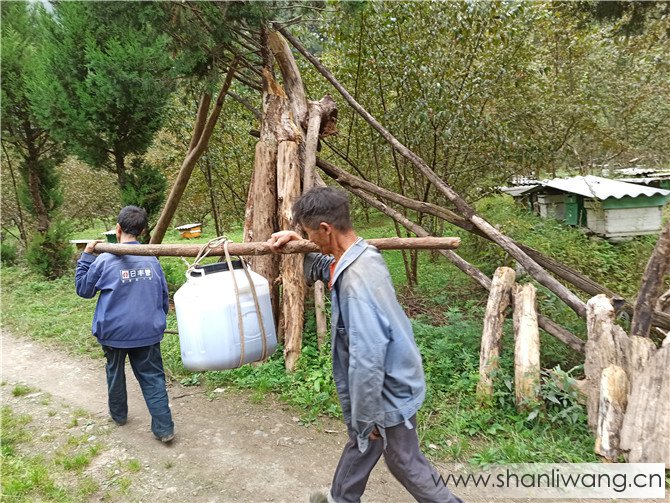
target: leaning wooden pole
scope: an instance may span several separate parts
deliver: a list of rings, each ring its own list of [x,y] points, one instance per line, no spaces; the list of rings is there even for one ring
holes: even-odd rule
[[[577,296],[549,274],[509,239],[476,213],[474,209],[430,168],[427,163],[398,140],[355,100],[353,96],[341,85],[329,70],[322,64],[294,37],[289,33],[287,29],[275,23],[274,27],[283,34],[290,43],[330,82],[353,108],[375,129],[389,142],[394,149],[413,164],[443,194],[452,202],[460,214],[488,236],[522,265],[531,276],[554,293],[579,315],[584,318],[586,314],[586,304]]]
[[[364,191],[409,209],[428,214],[444,220],[469,232],[485,238],[490,239],[466,219],[447,209],[434,204],[423,201],[418,201],[396,193],[355,176],[336,165],[317,157],[317,166],[346,189],[359,188]],[[596,282],[590,278],[534,249],[516,241],[513,242],[540,265],[560,278],[586,293],[592,296],[604,294],[612,298],[621,298],[621,296]],[[670,313],[657,309],[652,314],[652,325],[670,331]],[[626,301],[622,308],[632,316],[634,312],[634,308],[632,304]]]
[[[214,128],[218,120],[225,96],[231,84],[236,68],[237,60],[233,60],[229,69],[213,110],[203,126],[202,120],[206,113],[209,105],[209,100],[206,95],[201,99],[197,116],[196,123],[188,152],[183,162],[158,221],[153,231],[150,243],[154,244],[161,243],[175,212],[197,162],[205,151]]]
[[[416,223],[411,221],[399,212],[384,203],[373,198],[363,190],[355,188],[345,183],[340,178],[335,179],[341,186],[391,218],[419,237],[426,237],[430,235],[428,231]],[[545,331],[578,352],[584,353],[584,342],[566,329],[545,316],[538,314],[538,325]],[[478,269],[451,250],[438,250],[442,255],[459,269],[476,281],[479,285],[488,290],[491,288],[491,279]]]

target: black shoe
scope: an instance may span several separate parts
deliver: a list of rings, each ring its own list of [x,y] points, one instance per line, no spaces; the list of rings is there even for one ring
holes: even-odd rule
[[[175,436],[174,433],[169,434],[165,435],[158,437],[157,438],[163,443],[167,443],[165,444],[172,442]]]
[[[126,424],[127,422],[127,418],[121,419],[116,419],[112,418],[112,419],[117,426],[122,426]]]

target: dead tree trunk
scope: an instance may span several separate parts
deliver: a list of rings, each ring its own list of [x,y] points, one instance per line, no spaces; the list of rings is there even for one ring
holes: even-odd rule
[[[278,198],[277,189],[278,171],[277,167],[278,155],[278,146],[283,142],[296,142],[300,140],[300,135],[292,121],[288,100],[283,88],[275,81],[270,71],[264,68],[264,93],[263,97],[264,111],[259,143],[257,144],[253,184],[252,202],[246,208],[253,207],[249,237],[254,241],[263,241],[268,239],[272,233],[278,230],[277,215]],[[279,262],[275,256],[257,257],[253,260],[254,270],[267,278],[271,286],[271,293],[275,318],[279,312],[279,295],[277,279],[279,275]]]
[[[307,116],[307,100],[305,95],[303,83],[300,72],[286,40],[278,33],[268,29],[267,36],[268,46],[277,62],[281,72],[286,93],[289,99],[293,122],[299,129],[305,129]]]
[[[494,274],[485,315],[480,353],[480,365],[479,369],[480,379],[477,388],[478,395],[485,400],[493,397],[493,380],[492,375],[499,366],[500,345],[503,328],[503,323],[506,317],[505,311],[509,305],[511,291],[514,285],[515,277],[515,270],[505,267],[499,267]]]
[[[282,303],[284,331],[284,346],[285,368],[290,371],[294,371],[297,360],[301,353],[304,316],[304,300],[306,286],[303,277],[303,257],[299,255],[284,255],[281,259],[281,269],[283,289],[283,299]],[[293,204],[301,194],[301,175],[300,170],[299,147],[298,143],[293,141],[284,141],[279,144],[277,161],[278,181],[277,195],[280,206],[279,221],[279,228],[296,230],[292,220],[292,208]]]
[[[598,295],[589,300],[587,304],[587,318],[588,340],[585,347],[585,392],[587,396],[587,404],[588,424],[592,432],[596,432],[598,423],[600,396],[600,385],[603,370],[613,364],[624,369],[628,369],[628,338],[623,329],[615,324],[615,312],[610,300],[604,295]]]
[[[316,184],[315,163],[319,137],[335,133],[335,123],[337,115],[336,104],[329,95],[318,102],[307,102],[303,82],[298,67],[288,44],[282,35],[277,32],[268,31],[268,45],[280,68],[289,102],[295,129],[299,132],[304,140],[304,162],[302,170],[303,193]],[[327,333],[325,310],[325,296],[323,283],[319,281],[314,286],[314,297],[317,326],[317,340],[320,348]],[[283,273],[284,292],[294,289],[303,292],[303,302],[305,288],[302,282],[302,277],[298,280],[292,279],[294,273]],[[300,346],[289,348],[287,344],[287,365],[292,367],[300,352]],[[289,335],[288,323],[302,323],[304,316],[297,317],[297,311],[284,318],[287,322],[287,342]],[[291,221],[289,217],[282,229],[291,229]],[[299,281],[299,285],[287,285],[286,281]],[[296,353],[290,358],[294,363],[289,362],[288,354]],[[304,308],[300,308],[300,313],[304,314]],[[290,303],[297,304],[297,298]]]
[[[622,329],[614,324],[614,308],[605,295],[598,295],[587,302],[587,319],[589,339],[586,345],[586,358],[585,363],[587,406],[589,425],[596,434],[596,452],[610,459],[615,459],[622,451],[630,462],[664,462],[670,468],[670,365],[670,344],[658,350],[650,339],[637,336],[628,337]]]
[[[514,354],[515,362],[515,401],[518,409],[523,409],[538,401],[538,396],[540,381],[540,348],[539,331],[535,306],[536,294],[536,289],[530,282],[522,286],[517,284],[514,293],[514,326],[515,348]]]
[[[616,461],[620,453],[620,434],[626,408],[629,388],[629,382],[625,370],[616,365],[610,365],[602,371],[599,392],[599,398],[595,452],[609,461]]]
[[[631,335],[636,336],[649,337],[652,321],[652,314],[654,310],[661,293],[665,276],[670,266],[670,222],[668,222],[659,237],[653,252],[649,260],[644,273],[639,293],[635,305],[634,314],[631,325]]]
[[[158,221],[153,231],[150,243],[154,244],[161,243],[175,212],[197,162],[206,149],[219,116],[225,96],[229,88],[236,69],[236,59],[231,64],[213,110],[208,119],[205,121],[211,97],[205,93],[201,98],[193,134],[187,155],[183,162]]]

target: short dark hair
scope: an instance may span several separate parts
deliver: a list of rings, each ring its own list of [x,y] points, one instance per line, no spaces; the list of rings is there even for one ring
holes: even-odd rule
[[[352,229],[348,198],[345,193],[332,187],[314,187],[302,195],[294,204],[292,208],[294,223],[314,229],[318,228],[321,222],[325,222],[330,224],[338,230],[343,231]]]
[[[139,236],[148,227],[148,216],[145,210],[136,206],[130,205],[123,208],[118,215],[117,222],[120,226],[122,231],[127,234],[134,236]]]

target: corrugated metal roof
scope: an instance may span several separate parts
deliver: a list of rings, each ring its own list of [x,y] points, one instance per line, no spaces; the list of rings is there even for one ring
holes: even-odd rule
[[[526,186],[510,187],[501,187],[499,190],[513,197],[518,197],[522,195],[527,192],[529,192],[533,189],[537,187],[537,185],[524,185]]]
[[[618,168],[614,170],[617,175],[630,176],[637,176],[656,173],[657,169],[653,168],[649,168],[637,166],[636,167]]]
[[[517,186],[521,185],[526,186],[531,185],[535,185],[540,182],[536,179],[519,175],[518,175],[511,177],[510,183],[513,185]]]
[[[191,229],[197,227],[199,227],[203,224],[199,223],[189,223],[191,224],[180,225],[182,226],[175,227],[175,230],[181,231]]]
[[[670,196],[670,190],[644,186],[638,184],[628,183],[590,175],[588,176],[580,176],[562,179],[558,178],[550,180],[544,180],[539,183],[543,186],[548,187],[565,192],[577,194],[586,197],[602,200],[609,198],[614,198],[619,199],[626,196],[634,198],[641,196],[646,196],[650,197],[655,195]]]

